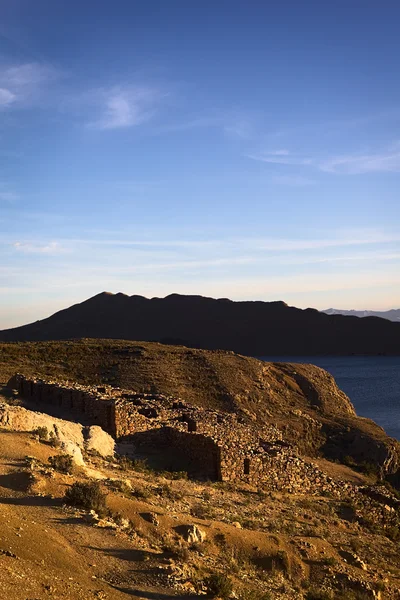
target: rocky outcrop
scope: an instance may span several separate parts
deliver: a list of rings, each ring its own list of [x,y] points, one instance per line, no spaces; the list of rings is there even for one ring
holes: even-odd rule
[[[383,430],[372,421],[368,419],[357,418],[326,424],[324,428],[326,435],[326,442],[323,448],[324,454],[329,458],[346,462],[350,461],[357,465],[363,466],[367,471],[374,472],[379,476],[397,479],[400,471],[400,445],[398,441],[385,435]]]
[[[80,424],[67,420],[55,418],[47,414],[30,410],[20,406],[14,406],[4,403],[0,403],[0,427],[8,430],[15,431],[32,432],[42,428],[46,428],[50,436],[57,440],[61,448],[64,452],[73,456],[77,464],[83,464],[82,450],[89,451],[95,451],[103,456],[109,456],[114,454],[115,440],[98,426],[85,427]]]

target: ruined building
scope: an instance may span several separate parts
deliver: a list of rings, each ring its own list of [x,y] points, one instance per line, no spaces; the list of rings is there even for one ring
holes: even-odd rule
[[[216,481],[241,481],[257,485],[266,485],[271,489],[283,489],[294,492],[299,490],[313,492],[330,488],[330,480],[312,464],[304,461],[297,455],[296,450],[283,442],[281,433],[273,426],[257,426],[242,422],[236,414],[220,412],[191,406],[181,400],[159,395],[142,394],[110,387],[94,387],[25,378],[22,374],[16,374],[8,383],[9,388],[16,389],[22,398],[43,412],[75,420],[88,425],[99,425],[118,441],[129,441],[133,445],[136,456],[144,457],[157,468],[175,471],[186,471],[190,477]]]

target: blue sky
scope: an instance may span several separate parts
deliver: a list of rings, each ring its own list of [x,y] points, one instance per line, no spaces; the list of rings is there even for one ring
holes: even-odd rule
[[[400,306],[400,118],[399,39],[400,5],[397,0],[261,1],[114,0],[106,1],[2,0],[0,14],[0,329],[32,321],[104,290],[159,297],[174,292],[243,299],[282,300],[297,306],[385,309]]]

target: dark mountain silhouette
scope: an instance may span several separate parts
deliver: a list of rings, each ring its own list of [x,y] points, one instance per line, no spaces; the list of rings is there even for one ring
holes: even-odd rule
[[[186,296],[173,294],[164,298],[147,299],[141,296],[130,296],[105,292],[59,312],[46,319],[27,325],[0,332],[0,341],[39,341],[84,338],[102,338],[151,341],[209,349],[225,349],[252,356],[298,354],[302,355],[325,354],[400,354],[400,324],[373,317],[362,319],[338,315],[329,316],[314,309],[303,310],[288,306],[283,302],[236,302],[226,299],[215,299],[199,296]]]
[[[373,316],[383,318],[392,321],[396,322],[400,322],[400,309],[393,309],[386,311],[377,311],[365,310],[361,311],[352,309],[353,310],[345,310],[330,308],[321,312],[331,315],[339,314],[347,316],[366,317]]]

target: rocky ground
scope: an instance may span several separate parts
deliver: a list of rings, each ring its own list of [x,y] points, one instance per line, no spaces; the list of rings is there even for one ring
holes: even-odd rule
[[[9,600],[74,600],[139,598],[146,599],[211,596],[208,577],[218,574],[227,577],[232,585],[232,597],[256,600],[260,599],[400,598],[399,528],[387,527],[354,499],[278,494],[241,485],[187,481],[179,474],[157,473],[147,470],[145,464],[84,454],[86,468],[74,467],[74,474],[64,474],[50,466],[48,458],[64,453],[33,433],[4,431],[0,431],[0,510],[2,526],[0,536],[0,597]],[[106,496],[107,511],[105,515],[66,506],[63,499],[66,491],[76,481],[84,482],[99,481]],[[359,486],[371,483],[367,478],[347,468],[335,465],[338,477]],[[374,504],[387,513],[395,509],[381,501]]]

